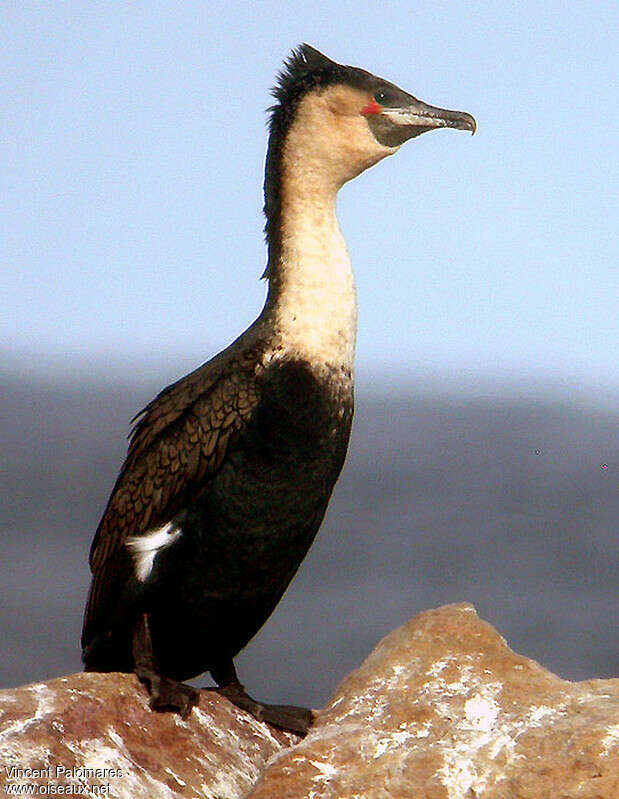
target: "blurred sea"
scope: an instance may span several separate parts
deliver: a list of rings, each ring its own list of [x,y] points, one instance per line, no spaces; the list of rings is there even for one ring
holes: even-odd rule
[[[457,391],[419,394],[412,385],[387,396],[359,391],[351,450],[319,537],[275,614],[237,661],[241,676],[253,695],[268,701],[322,705],[344,675],[361,662],[382,636],[423,609],[463,600],[474,602],[481,616],[496,626],[513,648],[569,679],[619,675],[618,613],[619,583],[619,416],[555,399],[493,392],[492,396],[459,396]],[[0,520],[2,555],[0,562],[0,688],[67,674],[80,669],[79,638],[82,612],[89,581],[87,558],[91,539],[125,453],[128,421],[158,390],[121,376],[75,387],[2,375],[0,395]]]

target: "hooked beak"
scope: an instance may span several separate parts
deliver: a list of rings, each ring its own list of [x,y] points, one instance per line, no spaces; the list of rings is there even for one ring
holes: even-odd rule
[[[426,132],[441,128],[451,128],[470,131],[473,135],[476,130],[476,122],[473,116],[465,112],[449,110],[431,106],[409,94],[399,91],[405,101],[400,104],[389,106],[379,106],[378,102],[368,106],[366,119],[376,139],[382,144],[389,147],[397,147],[409,139],[416,137]]]
[[[403,108],[384,108],[381,115],[385,117],[394,125],[401,129],[402,134],[406,134],[405,138],[411,138],[431,130],[445,127],[469,131],[474,134],[477,126],[474,117],[466,112],[449,110],[431,106],[415,98],[410,98],[415,101]]]

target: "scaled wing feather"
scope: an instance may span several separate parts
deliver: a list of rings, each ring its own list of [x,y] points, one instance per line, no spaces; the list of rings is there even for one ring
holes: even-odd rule
[[[205,367],[165,390],[143,410],[132,434],[127,458],[119,476],[93,542],[90,563],[94,574],[123,545],[127,537],[135,537],[145,533],[154,526],[168,521],[182,504],[186,492],[194,495],[197,484],[216,472],[233,436],[246,425],[260,396],[254,373],[235,367],[209,374],[200,373]],[[217,365],[212,361],[207,367]]]

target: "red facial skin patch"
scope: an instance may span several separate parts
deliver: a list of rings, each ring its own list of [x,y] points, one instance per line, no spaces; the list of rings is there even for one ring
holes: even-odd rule
[[[382,112],[382,107],[373,97],[371,101],[368,105],[361,109],[361,115],[367,115],[378,114]]]

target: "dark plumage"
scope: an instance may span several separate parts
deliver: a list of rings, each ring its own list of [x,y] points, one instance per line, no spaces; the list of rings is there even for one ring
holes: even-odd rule
[[[131,670],[133,622],[129,608],[149,607],[153,641],[162,673],[183,681],[232,658],[251,638],[274,609],[316,534],[345,456],[352,416],[352,397],[339,395],[315,377],[304,362],[289,359],[255,371],[260,356],[258,347],[227,359],[221,356],[162,392],[142,413],[132,436],[129,453],[96,534],[91,551],[93,582],[85,619],[83,640],[87,668]],[[132,557],[125,540],[173,520],[184,530],[180,539],[162,552],[152,569],[152,585],[142,586],[132,576]],[[199,630],[188,610],[196,607],[208,623]],[[103,624],[106,633],[103,639],[95,637]]]
[[[335,197],[340,185],[395,150],[405,140],[433,127],[450,126],[474,130],[474,121],[466,114],[431,108],[387,82],[360,69],[338,65],[304,44],[287,61],[274,93],[265,179],[269,292],[262,314],[230,347],[181,380],[162,391],[137,417],[127,456],[95,536],[90,557],[93,578],[85,614],[82,643],[86,670],[134,670],[150,690],[153,707],[189,712],[197,700],[197,691],[179,682],[209,670],[225,696],[262,719],[305,732],[312,714],[301,708],[261,705],[247,695],[236,677],[232,660],[260,628],[280,599],[316,535],[345,458],[353,413],[353,362],[356,316],[354,284],[347,251],[335,217]]]

